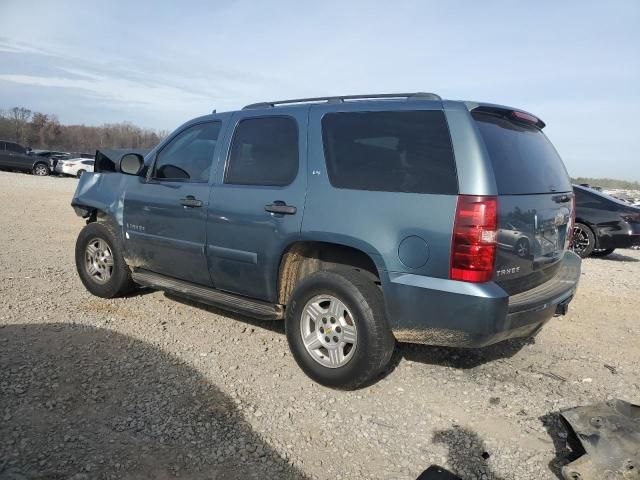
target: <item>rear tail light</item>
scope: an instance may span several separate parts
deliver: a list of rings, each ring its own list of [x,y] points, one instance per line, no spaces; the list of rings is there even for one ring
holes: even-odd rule
[[[525,122],[533,124],[537,124],[540,120],[538,118],[530,114],[518,111],[511,111],[511,116],[515,119]]]
[[[626,221],[632,223],[640,223],[640,213],[635,213],[631,214],[627,214],[621,216]]]
[[[574,229],[576,214],[576,201],[575,194],[572,195],[571,207],[570,218],[567,228],[566,240],[565,249],[566,250],[571,247],[573,239]]]
[[[493,278],[497,244],[497,198],[492,196],[477,196],[459,195],[452,239],[450,279],[471,282],[486,282]]]

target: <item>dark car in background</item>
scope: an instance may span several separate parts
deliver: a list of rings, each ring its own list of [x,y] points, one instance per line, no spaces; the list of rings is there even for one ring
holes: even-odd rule
[[[55,172],[55,169],[58,161],[61,160],[72,158],[71,154],[67,152],[54,151],[48,150],[33,150],[29,153],[31,154],[47,160],[51,172]]]
[[[590,256],[605,256],[611,254],[616,248],[628,248],[640,245],[640,209],[589,187],[573,185],[576,205],[576,223],[574,229],[572,244],[573,251],[584,258]]]
[[[50,174],[50,168],[48,159],[29,153],[25,147],[15,142],[0,140],[0,169],[13,170],[28,172],[40,176],[45,176]]]

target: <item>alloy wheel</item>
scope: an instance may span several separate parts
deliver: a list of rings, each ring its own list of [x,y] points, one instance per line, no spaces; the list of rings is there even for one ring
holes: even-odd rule
[[[587,233],[581,227],[577,226],[573,228],[572,250],[579,255],[586,251],[589,245],[589,237]]]
[[[106,241],[98,238],[93,238],[87,245],[85,252],[85,267],[86,271],[95,282],[99,284],[104,284],[110,279],[113,273],[114,263],[112,251]]]
[[[34,170],[34,174],[40,176],[45,176],[49,174],[48,169],[45,165],[39,164],[35,166]]]
[[[357,328],[353,316],[341,300],[331,295],[318,295],[310,300],[304,307],[300,324],[300,331],[305,348],[312,358],[318,363],[328,368],[337,368],[346,365],[353,357],[357,347]]]

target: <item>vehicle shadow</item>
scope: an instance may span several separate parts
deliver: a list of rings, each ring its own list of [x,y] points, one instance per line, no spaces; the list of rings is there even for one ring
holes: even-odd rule
[[[482,348],[465,348],[441,347],[417,344],[401,343],[397,344],[391,364],[392,369],[398,365],[402,359],[426,364],[449,367],[459,369],[472,369],[484,364],[500,359],[510,358],[527,345],[535,343],[535,337],[508,340]]]
[[[390,374],[401,363],[402,359],[426,364],[450,367],[460,369],[471,369],[496,360],[513,356],[525,346],[535,343],[535,337],[508,340],[482,348],[463,348],[441,347],[418,344],[402,343],[397,343],[389,366],[377,377],[362,386],[364,388],[373,384]],[[235,313],[179,297],[168,293],[164,293],[168,298],[177,302],[248,324],[255,328],[267,330],[274,333],[285,334],[285,326],[283,321],[266,321]]]
[[[23,324],[0,327],[0,479],[61,479],[88,480],[93,478],[156,479],[162,480],[176,477],[194,479],[223,479],[305,478],[302,472],[293,467],[255,433],[230,398],[197,371],[177,358],[148,343],[110,330],[71,324]]]
[[[485,478],[493,480],[502,480],[502,478],[493,472],[488,462],[491,455],[487,450],[483,441],[476,432],[458,425],[453,425],[451,429],[436,431],[433,436],[432,442],[446,445],[448,449],[447,463],[454,473],[463,479],[478,478]]]
[[[593,257],[591,258],[604,261],[621,262],[640,262],[640,260],[634,257],[627,255],[615,252],[603,257]]]

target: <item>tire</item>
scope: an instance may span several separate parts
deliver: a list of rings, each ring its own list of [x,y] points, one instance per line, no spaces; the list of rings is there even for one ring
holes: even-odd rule
[[[50,170],[48,165],[44,163],[38,163],[33,166],[32,170],[32,174],[38,176],[47,176],[50,174]]]
[[[594,250],[591,254],[592,257],[604,257],[613,253],[615,249],[613,248],[608,248],[610,249],[606,249]]]
[[[595,248],[596,241],[594,233],[589,226],[581,223],[576,223],[574,227],[572,243],[572,250],[582,258],[585,258],[592,254]]]
[[[293,356],[304,373],[318,383],[329,387],[348,390],[364,386],[377,376],[389,363],[394,349],[395,340],[385,318],[383,297],[380,289],[368,276],[354,269],[345,268],[337,270],[316,272],[303,279],[295,288],[286,309],[285,324],[287,338]],[[308,350],[303,337],[308,331],[307,338],[316,337],[312,341],[315,346]],[[310,304],[315,306],[310,309],[317,313],[317,321],[313,322],[307,309]],[[330,355],[325,345],[336,348],[330,351],[342,353]],[[332,310],[332,305],[343,305]],[[352,344],[348,342],[352,338],[356,339]],[[330,367],[331,360],[335,360]]]
[[[81,176],[85,173],[86,173],[86,171],[82,169],[77,172],[76,176],[78,179],[82,177]]]
[[[87,225],[82,229],[78,236],[75,249],[76,268],[82,282],[87,290],[94,295],[104,298],[112,298],[124,295],[135,288],[135,284],[132,280],[130,270],[123,258],[121,245],[112,229],[105,224],[93,222]],[[95,255],[89,253],[88,246],[92,244]],[[104,247],[108,247],[108,256]],[[94,261],[89,261],[91,257]],[[93,272],[89,270],[93,267]]]

